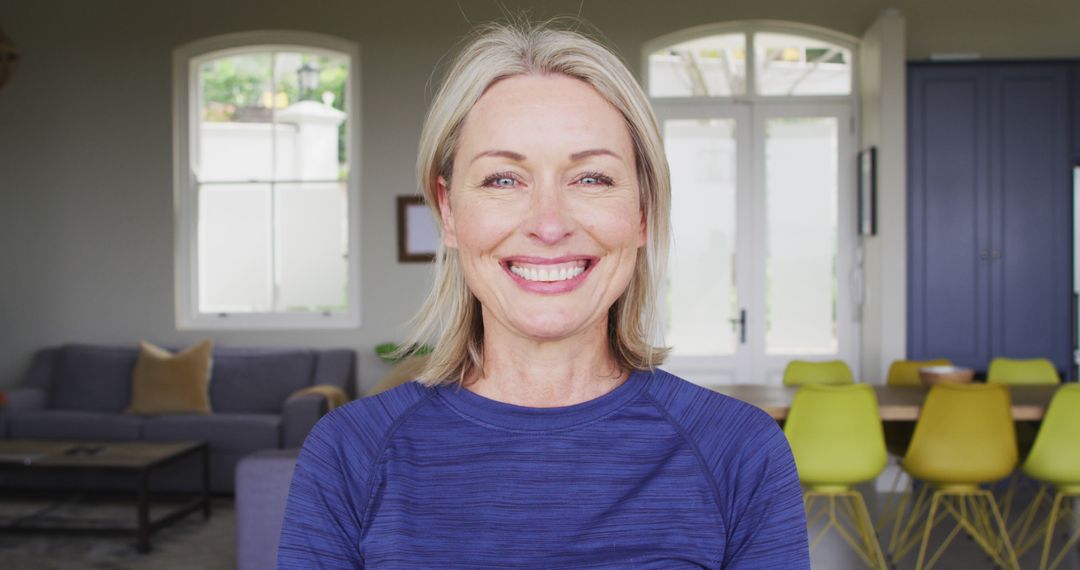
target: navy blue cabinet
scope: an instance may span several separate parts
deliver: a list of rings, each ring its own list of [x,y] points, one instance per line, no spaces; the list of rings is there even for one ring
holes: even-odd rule
[[[961,365],[985,371],[991,357],[1049,357],[1060,370],[1071,369],[1071,246],[1070,67],[1065,64],[1002,64],[956,65],[913,64],[909,66],[908,231],[908,354],[911,359],[946,357]]]
[[[1071,67],[1071,79],[1072,79],[1070,96],[1072,123],[1071,133],[1072,137],[1072,158],[1074,165],[1080,165],[1080,63],[1073,63]]]

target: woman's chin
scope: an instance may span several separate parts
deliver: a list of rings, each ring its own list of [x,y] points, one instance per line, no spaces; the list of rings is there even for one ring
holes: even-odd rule
[[[570,319],[550,317],[537,319],[534,315],[533,318],[519,320],[511,324],[511,330],[523,337],[545,342],[559,341],[578,336],[584,330],[588,329],[587,322],[580,319]]]

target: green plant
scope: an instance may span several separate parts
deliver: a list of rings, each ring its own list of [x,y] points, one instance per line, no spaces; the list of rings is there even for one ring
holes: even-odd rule
[[[426,344],[418,346],[415,345],[408,350],[404,352],[404,356],[394,358],[401,345],[393,342],[386,342],[375,346],[375,353],[383,360],[389,362],[397,362],[407,357],[429,354],[434,348]]]

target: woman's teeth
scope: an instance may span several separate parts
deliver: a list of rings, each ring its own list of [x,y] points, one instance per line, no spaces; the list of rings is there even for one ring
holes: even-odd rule
[[[565,267],[554,269],[537,269],[529,267],[522,267],[510,265],[511,272],[528,281],[549,282],[554,282],[563,281],[574,278],[584,272],[585,267],[581,266]]]

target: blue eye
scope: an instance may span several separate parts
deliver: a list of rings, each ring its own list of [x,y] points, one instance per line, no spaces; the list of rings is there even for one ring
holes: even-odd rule
[[[508,188],[514,188],[517,184],[517,180],[509,174],[505,173],[498,173],[487,176],[481,185],[485,187]]]
[[[614,181],[608,176],[598,173],[588,173],[578,179],[578,183],[589,186],[610,186],[614,185]]]

